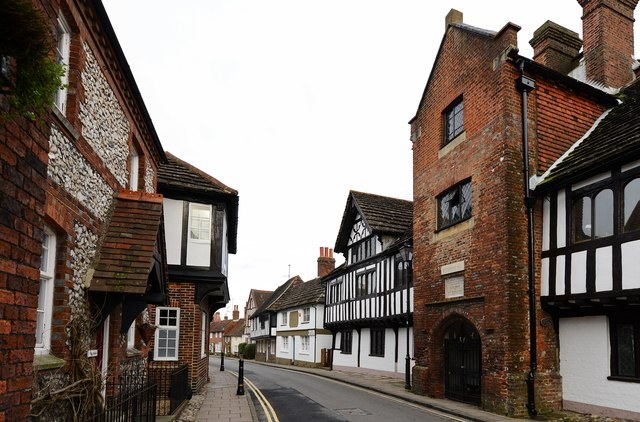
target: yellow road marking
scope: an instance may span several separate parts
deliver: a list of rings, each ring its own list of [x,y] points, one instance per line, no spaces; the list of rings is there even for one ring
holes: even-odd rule
[[[258,387],[245,377],[244,378],[244,383],[251,389],[258,400],[267,418],[268,422],[279,422],[279,420],[274,409],[266,398],[262,393]],[[233,371],[229,371],[237,377],[238,373]]]

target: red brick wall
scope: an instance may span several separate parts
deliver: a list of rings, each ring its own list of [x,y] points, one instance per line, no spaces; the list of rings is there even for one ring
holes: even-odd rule
[[[40,273],[39,269],[42,244],[48,144],[48,127],[44,121],[33,124],[19,118],[16,122],[0,122],[0,220],[0,421],[25,421],[29,412],[33,379],[32,366],[35,342],[35,325]]]
[[[168,283],[169,307],[180,307],[179,353],[178,358],[179,361],[189,366],[189,378],[193,391],[199,391],[208,381],[208,337],[209,339],[208,318],[207,325],[207,331],[205,337],[205,350],[207,353],[204,358],[201,355],[201,315],[202,309],[198,303],[194,303],[195,293],[195,283],[182,282],[180,283]],[[155,324],[155,307],[153,307],[150,313],[150,320]]]
[[[450,29],[435,64],[423,103],[412,125],[412,133],[420,129],[421,136],[414,144],[414,209],[415,341],[417,364],[414,370],[414,387],[417,392],[438,397],[444,396],[444,334],[451,322],[462,317],[479,331],[482,345],[482,407],[500,413],[521,416],[526,413],[526,376],[528,368],[527,231],[523,186],[520,96],[514,85],[519,72],[513,64],[501,61],[501,55],[509,45],[516,45],[516,29],[508,27],[496,40],[458,29]],[[437,233],[437,195],[466,178],[472,179],[473,220]],[[464,99],[464,124],[466,139],[443,156],[438,157],[443,137],[442,111],[461,94]],[[464,260],[464,300],[445,299],[441,266]],[[539,342],[546,355],[555,357],[553,337],[540,336]],[[543,361],[541,371],[547,371],[549,362]],[[530,136],[535,134],[536,128],[534,120]],[[558,366],[550,365],[554,374]],[[557,399],[551,406],[560,405]]]
[[[444,40],[411,131],[420,135],[414,143],[414,310],[416,365],[413,375],[415,392],[437,397],[444,397],[444,332],[454,320],[464,319],[476,328],[481,338],[482,350],[482,408],[519,417],[526,415],[526,381],[529,368],[529,327],[527,223],[523,181],[521,95],[515,84],[520,70],[503,55],[509,45],[516,45],[516,28],[508,27],[495,39],[452,27]],[[551,80],[546,76],[533,74],[538,88],[529,95],[528,112],[531,174],[541,174],[589,129],[605,108],[587,93]],[[541,412],[561,408],[561,393],[556,334],[548,315],[542,311],[538,303],[536,307],[538,372],[536,385],[537,407]],[[437,196],[455,184],[468,178],[472,181],[472,219],[439,232],[437,228]],[[442,113],[461,94],[464,100],[464,126],[466,139],[452,148],[442,149],[444,124]],[[441,266],[464,260],[464,298],[445,299]],[[535,213],[536,280],[540,279],[541,202]]]

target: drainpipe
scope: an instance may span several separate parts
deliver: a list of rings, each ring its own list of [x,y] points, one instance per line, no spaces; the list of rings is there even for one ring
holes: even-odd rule
[[[535,199],[532,194],[529,185],[530,172],[528,151],[529,147],[528,138],[528,110],[527,105],[528,93],[535,88],[535,81],[524,74],[524,60],[520,59],[517,63],[520,70],[520,76],[517,80],[517,88],[521,91],[522,101],[522,134],[524,169],[524,178],[525,204],[527,208],[528,232],[528,280],[529,314],[530,362],[530,368],[527,380],[527,387],[528,397],[527,408],[529,416],[533,418],[537,416],[535,397],[535,380],[537,368],[537,347],[536,324],[536,305],[534,257],[534,213]]]

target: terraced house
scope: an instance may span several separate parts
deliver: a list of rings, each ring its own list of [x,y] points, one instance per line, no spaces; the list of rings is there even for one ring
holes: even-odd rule
[[[86,420],[101,409],[103,400],[109,408],[119,396],[124,379],[130,391],[142,388],[148,378],[147,355],[168,357],[174,351],[171,339],[179,311],[171,314],[175,298],[168,296],[170,262],[166,259],[162,195],[158,193],[159,169],[169,163],[101,0],[19,1],[11,3],[20,7],[13,20],[19,24],[41,20],[54,45],[51,54],[65,69],[64,86],[56,93],[53,106],[35,119],[18,115],[0,121],[0,366],[0,420],[12,421],[37,420]],[[230,205],[224,209],[225,200],[217,201],[214,216],[223,218],[210,226],[216,235],[215,280],[206,280],[189,299],[199,311],[189,326],[181,325],[183,338],[206,339],[207,317],[228,298],[224,265],[228,251],[235,251],[235,191],[229,191]],[[0,104],[3,117],[12,113],[11,95],[24,62],[3,55]],[[201,371],[191,377],[196,388],[206,380]],[[168,312],[156,320],[148,307],[155,304],[157,313]],[[196,363],[202,367],[201,341],[198,345]],[[138,404],[148,405],[155,399],[141,396]]]

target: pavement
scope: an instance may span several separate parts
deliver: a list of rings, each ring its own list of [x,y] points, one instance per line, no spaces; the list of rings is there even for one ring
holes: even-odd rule
[[[249,422],[258,421],[248,390],[244,395],[237,395],[238,381],[236,376],[229,371],[223,371],[215,370],[209,372],[210,380],[206,387],[206,398],[203,402],[195,418],[195,422]]]
[[[261,364],[288,370],[303,372],[327,378],[383,394],[451,416],[467,420],[479,422],[512,422],[517,420],[484,411],[475,406],[444,399],[436,399],[412,393],[404,388],[404,380],[377,374],[357,373],[335,369],[331,370],[323,368],[310,368],[286,365],[280,365],[254,361],[248,361],[252,364]],[[236,396],[238,384],[236,376],[228,371],[211,371],[210,376],[211,381],[207,386],[206,398],[196,416],[195,422],[249,422],[258,421],[253,403],[248,390],[245,384],[245,395]]]

